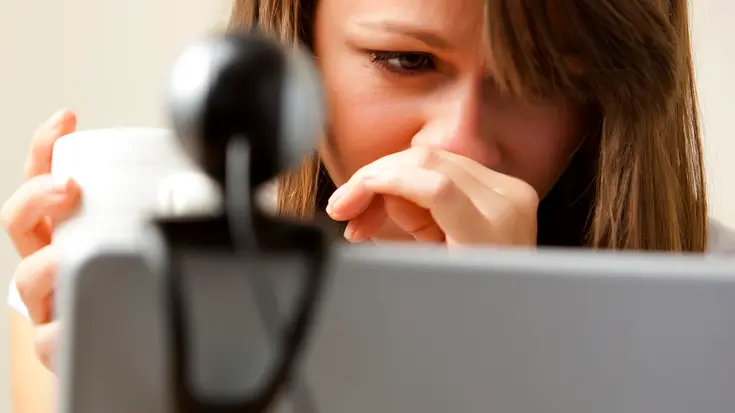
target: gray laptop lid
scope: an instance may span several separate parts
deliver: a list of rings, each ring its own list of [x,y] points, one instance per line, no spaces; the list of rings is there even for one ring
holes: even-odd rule
[[[734,412],[735,402],[735,260],[637,255],[619,255],[559,251],[542,253],[475,250],[451,254],[433,248],[384,246],[340,248],[329,274],[330,279],[299,378],[319,413],[417,412],[598,413],[649,413]],[[172,412],[166,379],[166,331],[159,283],[135,257],[115,248],[97,249],[92,255],[103,258],[90,266],[89,253],[65,266],[67,286],[60,309],[69,327],[62,344],[62,412]],[[268,365],[274,351],[254,316],[252,293],[238,263],[224,256],[191,254],[186,261],[199,315],[191,319],[198,334],[199,367],[193,381],[203,394],[220,395],[250,391]],[[298,288],[299,262],[279,257],[254,261],[251,268],[271,276],[283,315],[288,313],[293,294]],[[286,394],[278,411],[291,411],[292,399]]]

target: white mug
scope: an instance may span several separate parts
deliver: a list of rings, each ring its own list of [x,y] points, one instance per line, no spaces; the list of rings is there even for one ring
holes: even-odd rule
[[[52,163],[52,175],[59,180],[74,179],[81,188],[81,202],[75,214],[55,228],[52,243],[66,244],[73,238],[83,237],[87,239],[129,234],[153,217],[215,213],[222,207],[222,197],[216,184],[207,176],[184,153],[172,131],[166,129],[144,128],[112,128],[80,131],[62,137],[54,144]]]

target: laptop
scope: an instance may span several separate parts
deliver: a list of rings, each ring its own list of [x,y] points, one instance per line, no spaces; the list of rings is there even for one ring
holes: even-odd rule
[[[503,250],[479,248],[450,251],[434,246],[410,245],[346,245],[335,248],[326,269],[327,276],[304,352],[295,369],[293,384],[283,391],[270,411],[322,413],[475,413],[732,413],[735,409],[735,261],[722,257],[559,250]],[[156,272],[160,244],[123,245],[119,243],[84,247],[62,267],[58,313],[65,326],[59,355],[61,413],[176,413],[171,380],[171,327],[166,314],[164,285]],[[230,398],[254,392],[273,367],[279,347],[267,331],[253,286],[243,274],[267,274],[281,318],[288,318],[300,288],[303,262],[299,257],[250,257],[244,270],[243,258],[213,251],[187,254],[182,266],[188,290],[185,311],[190,322],[188,383],[203,399]]]

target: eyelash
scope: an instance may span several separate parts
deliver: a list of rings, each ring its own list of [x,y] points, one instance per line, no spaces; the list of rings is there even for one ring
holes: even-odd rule
[[[415,75],[436,70],[436,65],[433,57],[430,53],[416,52],[401,52],[379,51],[371,51],[372,62],[381,68],[390,72],[402,75]],[[423,60],[419,68],[401,68],[400,60],[398,64],[393,64],[389,61],[396,59],[404,59],[408,57],[411,58],[419,58]]]

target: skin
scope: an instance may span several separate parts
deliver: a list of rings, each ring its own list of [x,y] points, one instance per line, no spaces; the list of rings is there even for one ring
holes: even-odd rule
[[[566,166],[579,141],[577,113],[563,100],[551,100],[529,103],[500,93],[487,67],[492,58],[485,41],[483,0],[359,0],[355,1],[321,0],[317,9],[316,50],[332,107],[331,138],[321,153],[335,184],[344,186],[331,201],[328,211],[334,219],[350,221],[345,236],[352,241],[413,239],[454,243],[535,244],[535,213],[539,198],[545,196]]]
[[[414,240],[446,243],[451,246],[473,244],[536,245],[536,211],[539,203],[562,173],[579,142],[577,113],[563,101],[524,102],[500,94],[487,67],[493,57],[484,41],[483,0],[319,0],[316,25],[316,49],[331,105],[331,137],[320,153],[338,189],[330,201],[327,212],[335,219],[349,222],[345,235],[348,240]],[[73,182],[55,182],[50,176],[53,142],[76,129],[75,114],[63,110],[39,127],[31,143],[26,170],[26,181],[5,204],[0,215],[6,229],[23,260],[14,276],[22,298],[29,310],[31,321],[13,311],[11,318],[13,408],[15,413],[46,413],[52,411],[54,376],[49,370],[59,326],[50,316],[56,263],[54,247],[49,244],[54,225],[65,219],[79,202],[80,188]]]
[[[3,206],[0,217],[15,247],[22,259],[14,275],[19,294],[28,309],[30,320],[17,312],[11,310],[10,321],[11,390],[13,401],[13,411],[21,413],[45,413],[53,411],[53,393],[56,379],[49,369],[60,328],[58,322],[52,319],[52,299],[56,262],[54,249],[50,244],[54,224],[62,221],[72,213],[80,198],[80,189],[73,181],[57,182],[50,176],[53,145],[58,138],[73,131],[76,127],[76,118],[72,112],[61,110],[38,128],[33,138],[26,162],[25,173],[26,181]]]

